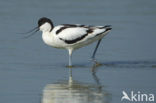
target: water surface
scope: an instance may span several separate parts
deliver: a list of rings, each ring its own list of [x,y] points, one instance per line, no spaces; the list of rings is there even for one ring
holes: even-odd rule
[[[51,18],[55,25],[67,23],[75,24],[98,25],[104,25],[111,24],[113,27],[112,31],[104,38],[98,50],[96,57],[97,59],[102,65],[95,69],[96,73],[92,73],[93,65],[89,60],[96,44],[93,44],[74,52],[73,57],[73,63],[76,67],[72,69],[72,75],[73,81],[76,81],[76,85],[79,85],[74,93],[79,93],[76,98],[68,99],[80,103],[84,102],[94,103],[96,99],[100,103],[105,101],[109,103],[121,103],[122,92],[123,90],[129,93],[131,91],[139,91],[143,93],[151,93],[156,94],[156,81],[155,77],[156,71],[156,50],[155,46],[156,42],[155,40],[156,36],[156,24],[155,20],[156,16],[156,1],[154,0],[149,1],[145,0],[139,0],[135,1],[129,0],[95,0],[97,1],[89,0],[82,0],[76,1],[68,0],[64,1],[52,0],[28,0],[24,1],[18,0],[11,1],[5,0],[1,0],[0,7],[0,82],[0,103],[40,103],[44,97],[45,89],[48,85],[67,85],[69,80],[69,69],[65,67],[68,63],[68,56],[66,50],[59,50],[45,45],[41,39],[41,33],[39,32],[31,38],[27,39],[21,39],[24,35],[19,33],[25,32],[36,26],[39,18],[45,16]],[[103,99],[100,99],[98,92],[99,83],[101,87],[101,95]],[[57,93],[61,92],[58,88],[52,88]],[[83,101],[78,102],[75,100],[82,100],[78,97],[84,97]],[[69,92],[73,93],[74,88],[65,95],[67,97]],[[81,92],[81,87],[88,87]],[[87,99],[84,98],[89,98],[94,96],[98,98]],[[54,97],[59,98],[59,95],[55,95]]]

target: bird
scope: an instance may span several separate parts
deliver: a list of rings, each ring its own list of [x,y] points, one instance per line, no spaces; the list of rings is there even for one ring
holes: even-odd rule
[[[26,33],[28,33],[32,32],[31,34],[24,37],[25,38],[27,38],[31,36],[37,32],[37,31],[41,31],[42,33],[42,38],[44,43],[50,46],[55,48],[64,49],[68,50],[69,58],[69,62],[68,67],[72,67],[72,55],[73,51],[80,48],[90,44],[96,41],[97,41],[97,43],[92,56],[91,58],[94,62],[95,60],[95,55],[101,41],[104,36],[110,32],[112,28],[111,25],[99,26],[86,25],[78,24],[62,24],[55,26],[53,24],[52,20],[46,17],[41,17],[38,21],[38,26]]]

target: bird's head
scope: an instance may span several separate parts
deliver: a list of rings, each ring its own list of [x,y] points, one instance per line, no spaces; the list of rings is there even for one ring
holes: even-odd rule
[[[43,32],[48,32],[46,31],[50,32],[53,28],[53,24],[51,20],[45,17],[43,17],[39,19],[38,22],[38,26],[39,30]]]
[[[51,32],[53,28],[54,27],[52,22],[49,18],[43,17],[39,19],[38,22],[38,26],[31,30],[23,34],[27,34],[31,33],[31,34],[24,37],[25,38],[27,38],[33,35],[38,31],[41,30],[39,31],[46,32]]]

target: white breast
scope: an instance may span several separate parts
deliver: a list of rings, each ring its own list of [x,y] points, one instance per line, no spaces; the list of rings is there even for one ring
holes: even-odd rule
[[[62,42],[61,44],[62,40],[61,42],[56,36],[55,38],[55,34],[54,36],[51,32],[45,32],[43,33],[42,34],[42,38],[45,44],[46,44],[53,47],[58,48],[64,48],[62,44],[61,46]]]

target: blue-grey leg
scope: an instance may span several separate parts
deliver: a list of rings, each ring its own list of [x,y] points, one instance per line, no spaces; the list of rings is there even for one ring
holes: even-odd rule
[[[94,51],[92,56],[92,60],[95,61],[95,55],[100,43],[102,39],[98,40],[98,41]]]

